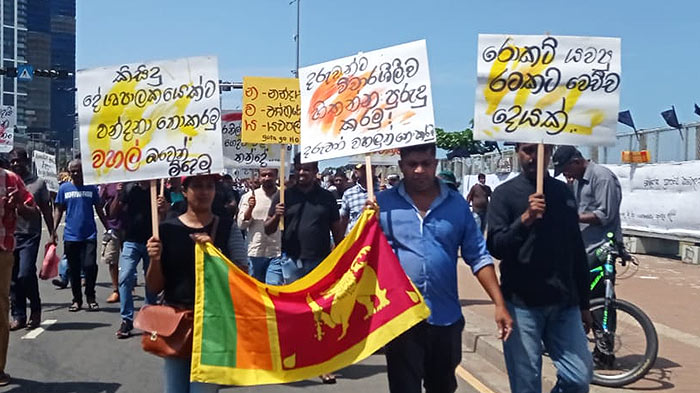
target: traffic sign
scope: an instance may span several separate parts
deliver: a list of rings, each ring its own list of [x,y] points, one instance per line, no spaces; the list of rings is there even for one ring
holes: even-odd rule
[[[17,68],[17,76],[18,80],[23,81],[29,81],[33,80],[34,72],[34,68],[32,65],[28,64],[23,64],[25,65],[18,65]]]

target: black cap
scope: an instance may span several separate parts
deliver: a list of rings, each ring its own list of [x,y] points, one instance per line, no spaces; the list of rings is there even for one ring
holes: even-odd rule
[[[562,173],[563,169],[572,159],[577,158],[582,158],[582,153],[574,147],[569,145],[565,145],[557,148],[555,152],[552,157],[552,162],[554,166],[554,175],[555,177]]]

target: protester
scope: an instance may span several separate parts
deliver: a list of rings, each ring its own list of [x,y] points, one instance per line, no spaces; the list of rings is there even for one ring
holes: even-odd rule
[[[282,257],[271,260],[266,276],[266,283],[274,285],[289,284],[304,276],[316,267],[331,252],[331,231],[336,245],[342,240],[344,235],[336,201],[330,192],[321,188],[317,182],[318,162],[301,163],[301,156],[298,152],[294,158],[294,166],[297,176],[296,185],[285,190],[285,203],[280,203],[279,193],[273,198],[272,205],[268,213],[268,218],[264,225],[265,233],[271,235],[278,231],[280,220],[284,216],[284,230],[282,236]],[[322,375],[323,383],[332,384],[336,382],[333,375]]]
[[[268,267],[271,259],[280,255],[281,240],[279,230],[270,235],[265,234],[264,224],[272,204],[272,199],[278,191],[276,184],[278,171],[273,168],[260,168],[261,187],[256,190],[252,190],[243,195],[238,216],[238,225],[241,230],[247,230],[248,249],[247,253],[250,263],[249,274],[258,280],[264,283]]]
[[[31,192],[35,203],[38,208],[36,214],[26,217],[21,215],[17,217],[15,235],[14,263],[12,274],[12,283],[10,288],[12,321],[10,325],[10,330],[17,330],[25,327],[32,329],[39,327],[41,320],[41,304],[37,276],[36,263],[41,237],[42,215],[46,224],[50,238],[54,227],[49,201],[49,193],[44,181],[33,174],[29,169],[31,164],[26,149],[16,148],[10,152],[10,161],[11,169],[22,178],[26,189]],[[31,313],[28,322],[26,315],[27,300],[29,300]]]
[[[54,210],[54,229],[52,237],[54,243],[57,239],[57,230],[65,211],[66,217],[66,222],[64,230],[64,249],[68,262],[70,282],[73,298],[69,311],[74,312],[82,309],[83,301],[81,290],[81,268],[85,275],[85,294],[89,311],[98,311],[99,307],[95,297],[95,286],[97,274],[96,253],[96,228],[93,211],[94,209],[104,227],[108,227],[99,196],[97,187],[92,185],[88,186],[83,184],[81,161],[77,159],[70,162],[68,167],[72,181],[61,184],[57,195]]]
[[[486,250],[484,240],[470,213],[466,202],[461,195],[436,178],[436,148],[434,144],[425,144],[400,149],[399,167],[405,179],[395,187],[377,194],[382,229],[406,273],[422,294],[431,312],[430,317],[397,337],[386,346],[387,369],[390,391],[394,393],[421,392],[423,385],[428,392],[454,392],[457,388],[455,371],[462,358],[462,332],[465,322],[462,315],[457,286],[458,250],[484,289],[495,303],[495,318],[501,339],[507,339],[512,323],[499,288],[492,259]]]
[[[400,176],[397,174],[389,174],[387,177],[387,182],[386,188],[389,189],[393,188],[393,187],[397,186],[400,181]]]
[[[475,220],[478,220],[479,225],[482,232],[486,229],[489,200],[492,194],[491,188],[485,184],[486,178],[485,174],[479,173],[477,177],[478,183],[474,184],[467,195],[467,200],[471,205]]]
[[[348,188],[348,180],[347,176],[345,172],[342,168],[338,168],[333,177],[332,182],[333,188],[328,190],[332,192],[334,197],[337,201],[341,200],[344,193]]]
[[[9,316],[10,312],[9,308],[10,290],[14,260],[15,239],[13,235],[15,231],[17,218],[19,216],[29,219],[38,215],[38,209],[34,203],[32,195],[25,187],[20,177],[14,173],[3,168],[0,168],[0,217],[0,231],[3,235],[0,244],[0,386],[7,386],[10,381],[10,376],[5,371],[9,341]]]
[[[126,213],[124,237],[121,254],[119,260],[119,292],[121,323],[116,335],[120,339],[130,337],[133,326],[134,309],[132,292],[135,284],[135,275],[138,264],[142,259],[144,272],[148,269],[149,260],[146,247],[146,243],[152,235],[150,194],[148,181],[129,183],[125,186],[121,184],[117,187],[118,197],[113,200],[110,207],[111,217],[118,217],[122,212]],[[145,304],[156,304],[156,293],[149,291],[148,284],[145,289]]]
[[[617,177],[612,171],[605,167],[584,159],[580,151],[572,146],[562,146],[557,149],[552,158],[555,169],[555,177],[562,173],[568,179],[573,179],[572,189],[577,202],[579,220],[582,238],[588,255],[589,271],[603,264],[605,257],[599,258],[598,251],[602,245],[607,244],[607,233],[613,233],[616,242],[622,242],[621,220],[619,211],[622,198],[621,186]],[[612,368],[615,360],[613,352],[614,343],[602,338],[602,332],[596,331],[596,336],[600,338],[593,352],[593,358],[597,366],[608,368]],[[591,291],[591,298],[605,297],[605,285],[598,285]],[[612,309],[608,316],[609,326],[615,329],[616,313]],[[594,315],[595,319],[602,320],[602,315]]]
[[[151,237],[147,244],[150,263],[146,277],[146,286],[155,293],[163,291],[164,303],[180,308],[193,309],[195,297],[195,241],[204,243],[210,241],[236,263],[236,258],[231,256],[229,242],[232,231],[231,220],[226,216],[216,216],[212,210],[217,180],[215,175],[186,177],[182,183],[185,197],[187,201],[187,209],[181,216],[169,218],[159,225],[159,238]],[[165,393],[210,392],[218,392],[218,386],[189,381],[191,359],[172,358],[164,358],[164,389]]]
[[[182,191],[182,186],[180,177],[174,177],[169,179],[169,201],[171,205],[178,203],[184,202],[184,195]]]
[[[124,237],[123,228],[123,224],[126,217],[124,211],[119,212],[119,214],[111,214],[112,204],[119,196],[118,187],[122,187],[120,183],[113,183],[104,185],[99,188],[101,204],[103,205],[105,214],[108,218],[107,222],[108,226],[105,230],[102,239],[102,244],[101,261],[108,266],[113,291],[107,299],[106,303],[116,303],[120,301],[119,290],[119,264],[120,254]]]
[[[344,192],[342,198],[340,212],[343,228],[346,228],[344,232],[346,235],[350,232],[357,222],[368,198],[366,167],[364,164],[359,164],[355,167],[354,174],[357,178],[356,184]],[[376,181],[372,181],[375,194],[379,192]]]
[[[537,164],[537,144],[521,143],[515,147],[522,170],[520,175],[495,189],[488,212],[488,248],[493,256],[501,260],[501,286],[508,309],[514,321],[514,328],[510,338],[504,342],[504,355],[512,393],[541,392],[542,344],[558,370],[556,385],[551,392],[587,392],[592,375],[592,361],[585,332],[592,325],[589,308],[588,269],[585,251],[578,227],[578,217],[575,200],[566,184],[544,173],[544,194],[536,192]],[[550,145],[545,148],[544,167],[548,165],[552,150]]]
[[[445,183],[449,187],[453,190],[459,192],[459,190],[460,182],[457,181],[455,176],[453,172],[448,170],[443,170],[436,176]]]
[[[58,288],[56,289],[65,289],[69,284],[69,272],[67,260],[64,250],[64,253],[59,263],[59,277],[51,280],[52,284]],[[67,171],[62,171],[57,174],[57,179],[59,183],[59,186],[66,182],[71,182],[70,175]],[[57,195],[57,193],[52,193],[53,197],[52,197],[54,202]]]

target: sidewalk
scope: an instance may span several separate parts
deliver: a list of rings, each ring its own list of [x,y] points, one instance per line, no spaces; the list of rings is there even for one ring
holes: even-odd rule
[[[617,392],[648,391],[688,393],[700,391],[696,385],[700,382],[700,316],[697,303],[700,299],[700,266],[684,264],[676,260],[638,254],[640,268],[633,276],[619,281],[616,289],[618,297],[630,301],[644,310],[654,322],[659,338],[659,353],[656,363],[645,378],[623,389],[613,389],[591,386],[591,392]],[[501,344],[496,338],[496,328],[493,319],[493,307],[488,297],[465,265],[460,263],[459,270],[460,297],[466,324],[463,339],[467,353],[474,352],[475,359],[465,355],[464,368],[470,369],[469,361],[485,361],[505,374],[505,368]],[[556,379],[554,367],[545,361],[543,391],[548,391]],[[495,386],[490,386],[497,393],[508,392]]]

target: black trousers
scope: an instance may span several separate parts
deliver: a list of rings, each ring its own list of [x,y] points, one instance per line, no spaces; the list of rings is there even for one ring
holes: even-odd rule
[[[36,264],[40,240],[40,234],[15,234],[16,246],[14,252],[14,260],[11,285],[10,289],[11,307],[11,313],[14,319],[26,321],[26,314],[27,300],[29,300],[31,312],[36,313],[40,312],[41,308],[41,304],[38,284]]]
[[[81,290],[81,270],[85,275],[85,295],[89,303],[95,300],[95,287],[97,275],[96,250],[96,239],[81,241],[64,241],[64,250],[68,263],[70,276],[69,276],[74,303],[83,304]]]
[[[455,323],[447,326],[437,326],[431,325],[424,321],[405,332],[388,344],[386,348],[387,370],[390,392],[395,393],[422,393],[421,381],[427,393],[454,393],[457,388],[457,380],[455,374],[456,367],[460,364],[462,356],[462,332],[465,323],[463,317]]]

